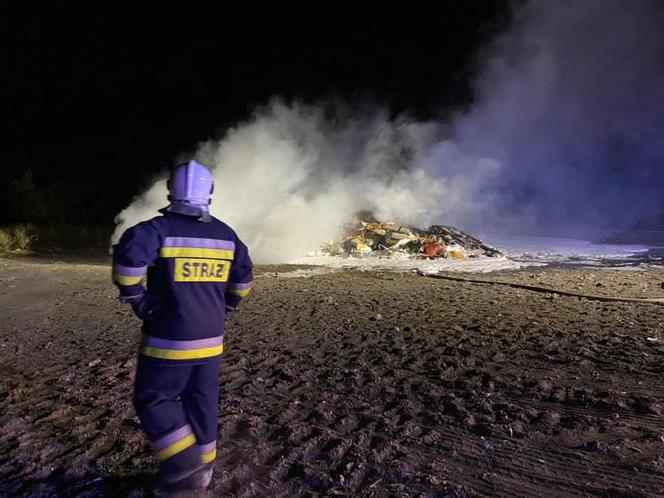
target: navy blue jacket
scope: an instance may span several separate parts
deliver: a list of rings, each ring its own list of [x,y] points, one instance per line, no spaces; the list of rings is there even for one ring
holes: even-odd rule
[[[113,279],[120,291],[120,300],[131,304],[144,321],[143,332],[151,337],[155,346],[169,345],[166,350],[192,349],[180,345],[178,341],[195,341],[206,347],[204,339],[222,337],[227,307],[236,309],[241,299],[251,292],[253,278],[252,271],[253,265],[246,246],[229,226],[215,218],[208,222],[202,222],[193,217],[167,212],[163,215],[130,227],[113,248]],[[142,278],[147,272],[147,291],[142,284]],[[163,358],[179,359],[175,354]]]

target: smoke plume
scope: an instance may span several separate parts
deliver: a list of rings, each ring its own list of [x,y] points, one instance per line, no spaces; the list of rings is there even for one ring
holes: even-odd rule
[[[470,111],[454,123],[455,140],[472,153],[492,157],[501,164],[501,172],[489,188],[495,196],[491,209],[513,230],[561,231],[592,226],[619,228],[662,211],[664,196],[664,31],[664,4],[657,0],[589,0],[577,1],[564,0],[555,2],[533,1],[516,13],[512,28],[497,40],[484,57],[484,70],[476,85],[478,98]],[[491,215],[483,218],[493,222]]]
[[[212,170],[217,184],[211,212],[235,228],[258,262],[283,262],[303,255],[331,237],[360,210],[373,210],[377,217],[422,227],[432,223],[455,224],[463,228],[499,232],[574,232],[592,227],[620,228],[662,211],[664,195],[664,55],[663,7],[657,0],[583,0],[554,2],[532,1],[515,11],[512,26],[477,56],[481,69],[474,84],[475,100],[471,107],[441,121],[417,122],[402,116],[392,120],[384,109],[355,110],[340,104],[314,105],[275,99],[219,138],[200,145],[194,157]],[[152,216],[166,203],[165,179],[160,180],[118,215],[115,239],[128,227]]]

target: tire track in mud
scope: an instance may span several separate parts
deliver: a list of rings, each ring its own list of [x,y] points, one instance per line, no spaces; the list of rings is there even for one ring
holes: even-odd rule
[[[103,374],[104,370],[113,372],[114,378],[120,370],[120,376],[129,379],[131,373],[122,371],[118,364],[99,370],[85,365],[76,365],[77,369],[87,368],[93,376],[78,385],[82,376],[73,377],[70,369],[47,369],[18,392],[9,392],[8,397],[0,406],[0,412],[6,413],[0,420],[3,434],[10,435],[0,439],[0,451],[4,452],[6,445],[18,444],[21,454],[19,458],[6,463],[14,464],[9,468],[0,464],[0,475],[21,484],[11,491],[14,496],[28,496],[35,491],[30,481],[35,479],[46,480],[62,471],[63,462],[77,462],[80,466],[75,472],[80,477],[94,471],[92,463],[117,457],[118,439],[113,437],[118,431],[118,410],[114,408],[118,400],[126,399],[129,385],[110,386]],[[14,427],[19,422],[22,432],[12,439],[11,434],[19,432]],[[136,438],[140,447],[145,446],[141,438]],[[85,387],[96,389],[89,392]],[[67,486],[59,491],[66,491]]]
[[[431,282],[416,276],[368,273],[340,273],[305,279],[259,279],[256,294],[229,321],[221,378],[219,450],[213,496],[470,496],[659,496],[664,488],[664,447],[662,418],[661,346],[645,338],[661,336],[658,308],[617,303],[601,304],[537,296],[525,298],[517,289],[502,292],[461,283]],[[12,335],[0,335],[0,341],[13,353],[2,361],[7,374],[0,382],[0,494],[11,496],[148,496],[155,464],[130,406],[137,324],[111,297],[108,282],[78,273],[75,267],[63,270],[62,281],[83,280],[89,292],[63,299],[67,287],[56,287],[58,304],[31,325],[9,323]]]
[[[550,452],[534,450],[519,453],[525,462],[512,463],[510,457],[514,452],[514,444],[510,444],[508,440],[501,440],[492,458],[501,457],[510,462],[508,475],[496,475],[496,479],[506,483],[510,482],[510,492],[496,494],[496,490],[481,479],[472,480],[474,489],[483,490],[495,496],[514,496],[515,490],[522,490],[525,496],[535,494],[536,488],[516,484],[509,475],[514,474],[527,479],[553,486],[556,490],[546,493],[539,489],[538,496],[574,496],[581,492],[589,493],[585,486],[571,486],[563,484],[569,479],[569,475],[573,470],[579,475],[594,473],[603,477],[604,482],[612,485],[619,490],[624,478],[629,476],[625,473],[617,473],[613,470],[598,465],[590,466],[584,461],[578,464],[570,464],[569,458],[573,453],[558,455],[552,460]],[[466,447],[456,464],[461,465],[468,471],[474,472],[478,468],[486,467],[487,453],[476,447]],[[468,439],[467,433],[447,427],[446,432],[446,439],[461,445]],[[553,478],[548,478],[541,476],[537,468],[545,467],[557,475]],[[349,439],[323,426],[315,425],[322,430],[330,432],[336,438]],[[418,424],[419,429],[430,430],[432,429]],[[652,485],[661,484],[661,480],[653,480]],[[384,440],[392,440],[392,437],[384,436]],[[293,419],[288,419],[287,423],[292,423]],[[268,460],[267,465],[275,463]]]
[[[486,467],[487,454],[480,445],[473,452],[462,444],[469,439],[468,429],[460,428],[457,436],[453,436],[450,428],[459,422],[448,421],[437,428],[444,430],[446,438],[462,446],[450,459],[455,467],[463,470],[458,478],[450,476],[445,479],[459,486],[459,493],[464,493],[463,486],[469,486],[477,493],[494,496],[534,495],[565,496],[592,495],[601,496],[609,493],[630,492],[630,480],[634,489],[640,489],[639,481],[633,473],[624,471],[617,472],[611,463],[605,465],[595,464],[589,465],[582,450],[570,450],[566,453],[558,454],[552,459],[550,451],[520,448],[519,457],[515,460],[510,458],[513,448],[496,450],[497,459],[509,462],[508,464],[488,466],[493,474],[493,483],[487,483],[487,478],[476,477],[478,467]],[[373,338],[372,345],[376,354],[362,365],[370,370],[371,361],[379,365],[382,360],[389,364],[389,358],[401,355],[407,350],[400,342],[410,342],[411,346],[415,341],[401,341],[391,338],[381,341],[379,332]],[[384,379],[394,377],[402,379],[404,375],[399,371],[430,376],[423,364],[430,359],[425,356],[432,349],[422,351],[413,351],[403,364],[412,366],[411,370],[391,369],[375,372],[375,379]],[[603,483],[595,486],[585,483],[568,485],[569,473],[574,473],[579,480],[590,474]],[[343,337],[338,347],[348,355],[357,354],[366,344],[359,345],[353,349],[353,340]],[[648,487],[659,490],[664,482],[658,474],[651,479],[639,479]],[[596,417],[604,415],[591,408],[583,412],[564,408],[573,415],[591,414]],[[401,436],[399,431],[383,435],[384,440],[398,440]],[[356,428],[350,431],[356,441],[361,441],[364,428],[360,430]],[[295,386],[291,384],[287,398],[292,401],[298,394]],[[457,362],[453,376],[464,375],[464,366]],[[637,415],[635,420],[646,424],[654,422],[656,418],[641,417]],[[387,413],[392,405],[384,399],[381,405],[383,413]],[[313,390],[328,392],[339,391],[332,386],[326,386]],[[403,486],[412,492],[423,487],[417,483],[412,486]],[[347,408],[352,413],[362,413],[363,407]],[[330,422],[321,414],[319,418],[329,430]],[[588,387],[587,379],[576,380],[576,384]],[[431,430],[423,425],[415,423],[419,430],[423,432]],[[328,354],[333,357],[335,351],[320,351],[321,356]],[[338,371],[345,366],[337,362],[333,370]],[[366,385],[359,382],[352,389],[362,389]],[[297,465],[297,458],[288,460],[290,466]],[[541,371],[541,368],[524,366],[524,370],[535,369]],[[426,357],[424,362],[417,363],[420,356]],[[281,422],[292,424],[294,420],[290,419]],[[538,405],[541,411],[546,411],[547,407]],[[366,453],[363,460],[372,461]],[[330,437],[339,438],[344,435],[337,434]],[[409,392],[408,398],[418,397]],[[301,416],[300,420],[306,422],[308,418]],[[559,411],[564,410],[554,402]],[[326,368],[322,367],[322,373],[326,373]],[[332,486],[332,482],[327,482],[326,486]],[[381,485],[378,489],[389,489]],[[429,360],[428,369],[433,364]],[[381,459],[378,465],[385,464]],[[579,368],[579,372],[588,374]],[[651,428],[656,431],[658,425]],[[419,453],[425,453],[418,448]],[[550,476],[547,472],[555,474]],[[366,334],[362,339],[366,340]]]

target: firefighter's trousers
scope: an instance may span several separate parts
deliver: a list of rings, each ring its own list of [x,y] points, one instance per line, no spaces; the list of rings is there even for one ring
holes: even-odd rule
[[[217,409],[219,390],[219,378],[220,356],[198,361],[190,361],[186,362],[162,359],[139,355],[135,383],[134,406],[146,434],[153,446],[156,457],[160,464],[161,477],[167,482],[174,483],[205,467],[210,466],[216,457]]]

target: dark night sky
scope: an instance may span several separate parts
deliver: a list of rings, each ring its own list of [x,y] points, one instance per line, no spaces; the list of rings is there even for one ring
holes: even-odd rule
[[[4,185],[30,167],[38,184],[60,181],[79,181],[98,190],[92,215],[102,219],[109,218],[146,184],[151,174],[171,165],[176,155],[193,148],[197,142],[248,116],[254,106],[275,95],[308,100],[335,96],[347,99],[370,99],[389,106],[395,113],[407,110],[419,117],[431,117],[472,99],[468,84],[477,48],[509,21],[508,2],[478,0],[471,2],[447,1],[438,13],[431,6],[370,13],[331,4],[275,14],[255,7],[251,13],[197,9],[180,10],[120,8],[114,3],[88,2],[45,2],[40,5],[17,1],[3,2],[0,20],[4,75],[2,79],[2,171],[0,179]]]

